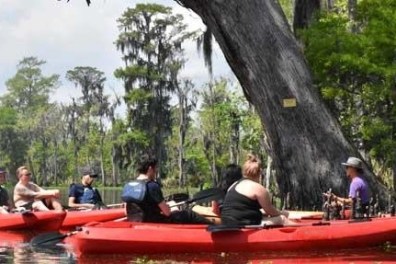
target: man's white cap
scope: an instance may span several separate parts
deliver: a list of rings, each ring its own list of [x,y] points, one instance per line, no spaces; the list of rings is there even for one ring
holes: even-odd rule
[[[354,167],[360,169],[362,168],[362,162],[359,158],[353,157],[349,157],[347,161],[347,162],[341,164],[345,166]]]

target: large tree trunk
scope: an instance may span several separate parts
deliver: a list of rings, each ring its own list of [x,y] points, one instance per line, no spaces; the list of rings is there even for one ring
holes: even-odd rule
[[[322,204],[322,193],[330,187],[337,195],[346,195],[349,186],[344,169],[341,165],[349,156],[359,156],[358,152],[345,139],[337,122],[321,100],[317,91],[313,86],[310,72],[302,53],[289,27],[279,4],[273,0],[252,0],[248,1],[232,0],[179,0],[178,2],[197,13],[212,31],[224,54],[226,59],[239,81],[247,98],[256,108],[262,120],[268,140],[268,151],[273,161],[273,165],[277,172],[277,180],[281,193],[285,196],[290,191],[291,206],[308,209]],[[386,188],[378,182],[372,173],[368,173],[367,177],[372,190],[386,198]],[[284,108],[284,99],[295,98],[297,103],[296,107]]]
[[[320,10],[321,4],[321,0],[296,0],[295,3],[294,9],[293,24],[293,28],[296,33],[296,29],[306,28],[309,26],[312,20],[315,13],[316,12]]]

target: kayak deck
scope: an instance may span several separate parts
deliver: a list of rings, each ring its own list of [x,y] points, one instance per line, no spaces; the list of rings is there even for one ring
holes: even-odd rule
[[[50,211],[46,211],[32,212],[28,211],[23,213],[0,214],[0,230],[17,230],[26,229],[38,231],[53,231],[58,230],[61,226],[64,219],[67,213],[62,211],[56,211],[52,210]]]
[[[113,209],[97,210],[74,211],[68,211],[66,216],[62,224],[61,229],[71,229],[77,226],[81,226],[90,222],[102,222],[109,221],[120,218],[125,217],[125,208],[111,208]]]

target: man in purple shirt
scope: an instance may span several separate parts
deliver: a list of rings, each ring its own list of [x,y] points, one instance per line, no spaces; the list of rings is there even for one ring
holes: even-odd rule
[[[341,164],[346,167],[346,175],[351,181],[348,198],[344,198],[336,196],[333,196],[336,202],[341,203],[348,205],[352,205],[353,199],[356,199],[358,192],[360,197],[363,208],[369,205],[370,198],[368,185],[367,184],[362,177],[363,173],[362,165],[362,161],[355,157],[349,157],[347,162]]]

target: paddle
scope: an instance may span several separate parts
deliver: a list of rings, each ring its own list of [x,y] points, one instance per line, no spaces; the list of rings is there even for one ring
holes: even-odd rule
[[[88,210],[100,210],[114,208],[120,208],[124,207],[124,203],[111,204],[107,204],[107,205],[102,202],[95,204],[94,208],[90,209],[89,208],[77,207],[71,207],[67,205],[62,205],[62,207],[66,210],[71,211]]]
[[[219,188],[210,188],[197,192],[194,196],[193,194],[193,198],[183,201],[174,204],[170,207],[178,206],[186,204],[190,204],[198,201],[202,203],[206,203],[212,201],[222,199],[224,198],[225,194],[223,190]]]
[[[262,229],[268,227],[268,226],[264,224],[254,225],[228,225],[221,224],[217,225],[208,225],[206,230],[209,232],[213,233],[227,231],[241,231],[241,229]]]
[[[63,234],[58,232],[53,232],[43,233],[36,236],[31,239],[30,244],[33,247],[53,247],[57,244],[61,242],[63,239],[67,237],[75,234],[81,231],[81,229],[77,229],[77,230]]]
[[[330,225],[330,223],[328,222],[323,222],[319,222],[302,224],[294,225],[267,225],[263,223],[264,224],[252,225],[226,225],[222,224],[218,225],[208,225],[206,230],[212,233],[228,231],[240,231],[243,229],[268,229],[273,228],[290,227],[294,227],[309,226],[313,226]]]
[[[168,201],[173,201],[177,203],[178,202],[184,201],[189,199],[189,194],[187,193],[174,193],[176,194],[172,194],[166,197],[165,196],[165,201],[170,202]]]

